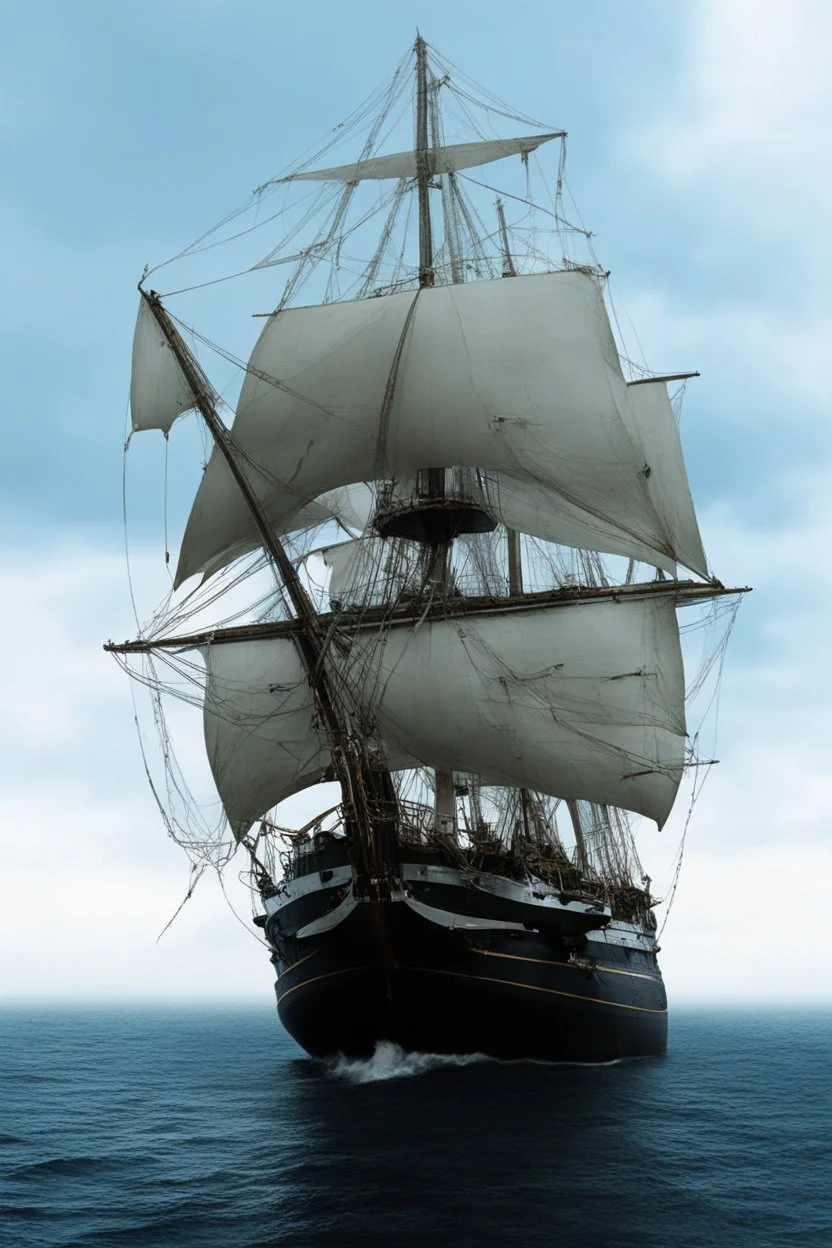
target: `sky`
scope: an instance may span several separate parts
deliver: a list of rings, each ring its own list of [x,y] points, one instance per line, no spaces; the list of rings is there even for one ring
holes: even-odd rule
[[[172,255],[337,124],[393,69],[419,30],[445,56],[522,112],[569,130],[569,184],[611,278],[616,311],[655,371],[701,370],[684,403],[683,440],[709,562],[724,582],[755,587],[740,609],[721,686],[717,756],[688,830],[682,874],[662,940],[661,962],[673,1003],[829,1002],[832,992],[828,931],[832,874],[829,664],[832,400],[825,370],[832,353],[829,273],[832,8],[823,0],[584,0],[584,4],[436,0],[291,6],[271,0],[40,1],[38,5],[5,5],[0,50],[0,252],[4,365],[0,580],[6,673],[0,721],[0,1000],[271,1000],[271,966],[246,922],[250,907],[231,867],[225,890],[207,874],[171,929],[157,940],[188,889],[188,861],[167,837],[144,778],[127,680],[100,644],[134,632],[123,551],[122,464],[136,282],[144,265]],[[140,519],[162,504],[157,478],[150,476],[131,557],[139,586],[152,583],[164,561],[160,530]],[[641,848],[659,894],[667,890],[686,811],[680,809],[661,833],[646,832]]]

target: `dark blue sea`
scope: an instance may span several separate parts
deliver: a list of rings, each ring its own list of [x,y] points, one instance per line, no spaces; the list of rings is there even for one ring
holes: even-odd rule
[[[141,1008],[0,1011],[0,1243],[3,1248],[57,1247],[262,1248],[273,1245],[489,1248],[507,1245],[596,1248],[770,1248],[832,1246],[832,1013],[674,1011],[667,1057],[584,1067],[409,1057],[385,1048],[371,1062],[316,1063],[299,1053],[265,1002],[263,1008],[182,1011]]]

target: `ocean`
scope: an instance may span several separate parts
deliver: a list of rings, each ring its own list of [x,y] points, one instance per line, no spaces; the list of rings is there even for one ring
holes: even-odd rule
[[[0,1011],[0,1243],[3,1248],[177,1248],[353,1247],[486,1248],[493,1246],[614,1248],[830,1248],[832,1244],[832,1013],[674,1009],[667,1056],[583,1067],[408,1056],[384,1047],[368,1062],[315,1063],[295,1048],[266,1001],[262,1008],[188,1009],[7,1009]]]

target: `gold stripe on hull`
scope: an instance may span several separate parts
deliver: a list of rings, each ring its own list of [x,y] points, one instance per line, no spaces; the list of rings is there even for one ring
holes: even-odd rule
[[[502,979],[498,977],[474,975],[462,972],[407,965],[400,965],[397,969],[462,978],[509,987],[513,987],[579,1001],[585,1003],[638,1012],[665,1015],[668,1009],[632,1005],[546,987]],[[358,971],[377,969],[376,965],[371,963],[332,971],[303,981],[288,989],[277,997],[278,1005],[289,996],[301,988],[326,979]]]
[[[465,973],[434,968],[411,966],[401,966],[400,969],[464,978],[491,983],[503,986],[510,986],[576,1000],[589,1004],[596,1004],[607,1007],[654,1014],[667,1014],[667,1008],[643,1007],[601,999],[540,986],[502,979],[497,977],[473,975]]]
[[[279,972],[277,978],[280,979],[299,966],[304,963],[317,954],[317,949],[312,951],[285,968]]]
[[[548,966],[556,965],[560,968],[566,968],[584,972],[588,969],[572,963],[554,963],[549,960],[519,955],[514,955],[486,949],[473,948],[472,951],[481,955],[525,962],[530,962]],[[595,964],[594,970],[635,978],[645,979],[652,983],[662,984],[662,980],[655,976],[643,973],[628,971],[599,964]]]
[[[344,975],[352,972],[373,969],[377,969],[376,965],[371,963],[352,967],[339,969],[316,976],[306,980],[288,989],[277,997],[277,1005],[287,997],[301,988],[316,982],[336,976]]]

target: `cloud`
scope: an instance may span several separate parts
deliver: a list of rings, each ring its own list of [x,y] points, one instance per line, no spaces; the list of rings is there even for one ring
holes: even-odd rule
[[[710,547],[720,552],[735,581],[748,579],[756,588],[743,602],[727,657],[721,695],[716,755],[721,761],[707,779],[690,826],[678,893],[664,937],[663,965],[671,993],[678,998],[829,1000],[826,930],[829,918],[828,885],[832,870],[828,825],[832,799],[832,769],[829,765],[832,717],[828,694],[828,621],[832,612],[832,582],[817,572],[828,560],[828,534],[832,526],[832,471],[822,466],[784,480],[778,492],[778,523],[765,532],[738,507],[724,500],[705,514],[703,527]],[[672,860],[687,814],[682,805],[662,834],[645,833],[645,860],[655,865],[656,890],[667,895],[672,877]]]
[[[195,999],[255,995],[267,1000],[271,973],[267,954],[233,917],[215,878],[207,874],[176,924],[157,946],[156,938],[185,895],[189,877],[187,859],[168,838],[142,772],[127,678],[100,648],[106,634],[132,635],[123,556],[79,541],[51,551],[0,552],[0,579],[5,607],[0,628],[7,661],[0,723],[2,864],[0,875],[0,943],[13,953],[0,965],[0,995],[7,997]],[[155,584],[159,558],[139,553],[133,563],[139,589]],[[235,863],[227,873],[227,889],[237,911],[250,917],[249,897],[237,881]],[[199,745],[199,715],[194,711],[191,727]]]
[[[825,376],[832,347],[832,326],[825,284],[830,256],[827,222],[832,202],[832,184],[827,173],[832,156],[828,119],[832,112],[832,82],[826,61],[832,38],[832,9],[822,0],[702,0],[690,6],[680,62],[670,80],[660,117],[644,117],[620,137],[620,149],[641,174],[643,193],[673,221],[675,251],[682,254],[659,281],[627,295],[627,308],[650,357],[662,367],[697,367],[731,397],[720,413],[743,427],[787,425],[798,437],[827,428],[830,402]]]
[[[702,208],[707,209],[708,192],[726,187],[755,203],[752,225],[789,226],[778,214],[790,187],[797,181],[828,200],[831,186],[823,162],[818,160],[819,147],[828,143],[828,120],[832,98],[832,83],[828,71],[828,49],[832,41],[832,11],[824,0],[702,0],[689,9],[683,68],[677,78],[677,93],[667,101],[662,117],[641,135],[651,164],[680,185],[703,187]],[[804,211],[803,203],[792,204],[795,214]],[[711,181],[718,170],[720,183]]]
[[[749,853],[746,849],[718,854],[693,849],[687,853],[676,902],[662,940],[661,962],[672,1010],[675,1001],[695,1000],[725,1003],[778,1002],[829,1002],[830,994],[826,954],[829,921],[828,882],[832,875],[832,851],[827,844],[807,846],[790,838],[790,827],[780,828],[783,839]],[[733,829],[729,818],[723,820],[723,835],[728,839]],[[761,802],[752,802],[757,814],[765,817]]]
[[[827,363],[832,356],[832,317],[825,308],[819,315],[812,306],[768,302],[739,290],[728,296],[719,291],[711,298],[698,297],[692,302],[677,290],[655,287],[637,289],[627,294],[627,313],[657,370],[698,369],[704,376],[689,389],[689,404],[696,403],[698,390],[706,388],[715,411],[713,423],[728,424],[734,433],[746,436],[762,428],[766,434],[788,426],[797,434],[827,437],[832,400],[826,377]],[[627,343],[632,335],[627,324],[621,326]],[[629,348],[626,354],[638,360],[641,352]]]

